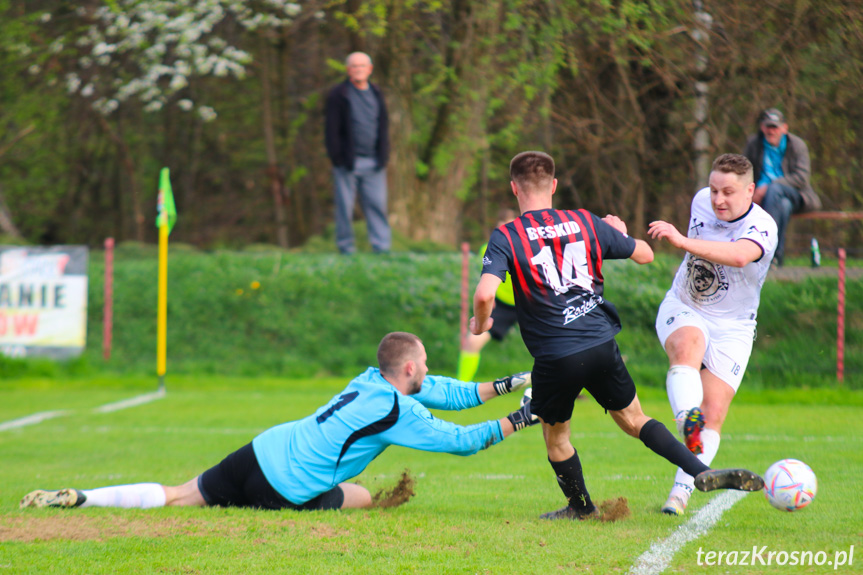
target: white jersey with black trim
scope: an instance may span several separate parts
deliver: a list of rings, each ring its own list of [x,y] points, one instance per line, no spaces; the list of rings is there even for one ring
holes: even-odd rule
[[[732,242],[744,239],[753,241],[760,246],[763,252],[761,258],[740,268],[714,263],[687,252],[676,274],[671,288],[668,293],[705,315],[719,319],[736,320],[754,324],[760,300],[760,292],[766,278],[777,244],[777,226],[772,217],[758,205],[753,203],[749,211],[742,217],[730,222],[723,221],[717,218],[712,208],[709,188],[704,188],[695,195],[692,204],[687,236],[695,239]]]

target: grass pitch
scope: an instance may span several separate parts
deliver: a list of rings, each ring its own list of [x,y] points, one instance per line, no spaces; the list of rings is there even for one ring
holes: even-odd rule
[[[615,523],[540,522],[537,515],[564,505],[547,462],[539,428],[530,428],[477,455],[466,458],[391,447],[357,479],[372,491],[393,486],[406,468],[416,480],[416,496],[401,507],[341,512],[274,512],[231,509],[17,509],[19,498],[34,488],[91,487],[149,481],[178,485],[203,471],[271,425],[306,416],[344,387],[346,379],[312,380],[170,379],[167,398],[114,413],[94,413],[96,406],[153,390],[144,380],[58,382],[31,380],[4,383],[0,395],[0,423],[40,411],[69,410],[65,415],[34,425],[0,432],[0,573],[542,573],[546,572],[627,573],[652,543],[664,540],[717,495],[696,493],[685,518],[660,515],[675,469],[636,440],[625,436],[592,400],[576,403],[572,438],[581,458],[594,501],[626,497],[631,515]],[[751,550],[754,545],[778,552],[824,552],[827,560],[855,545],[854,564],[839,566],[837,572],[863,573],[863,513],[858,503],[863,487],[863,393],[828,390],[747,393],[745,382],[725,425],[721,449],[714,466],[745,466],[761,472],[778,459],[793,457],[807,462],[819,477],[819,492],[813,504],[798,513],[782,513],[769,506],[760,493],[750,494],[726,512],[707,535],[684,545],[674,556],[666,573],[819,573],[833,570],[833,566],[698,565],[698,552]],[[518,405],[518,397],[503,397],[470,411],[438,413],[441,417],[464,424],[501,417]],[[672,426],[663,392],[644,388],[640,393],[645,411]]]

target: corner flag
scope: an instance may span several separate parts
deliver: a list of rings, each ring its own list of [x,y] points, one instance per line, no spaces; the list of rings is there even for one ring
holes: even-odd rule
[[[161,169],[158,200],[158,213],[156,223],[159,230],[158,296],[157,309],[157,374],[159,381],[159,392],[165,393],[167,329],[167,289],[168,237],[177,217],[175,205],[169,177],[169,169],[166,167]]]
[[[160,228],[165,224],[168,228],[168,234],[172,230],[176,221],[177,215],[169,174],[169,168],[166,167],[161,169],[159,188],[156,226]]]

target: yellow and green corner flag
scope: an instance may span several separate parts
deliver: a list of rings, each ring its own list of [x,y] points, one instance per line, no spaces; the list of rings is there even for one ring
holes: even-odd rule
[[[165,223],[168,228],[168,234],[172,230],[176,221],[177,215],[169,174],[169,168],[166,167],[161,170],[159,186],[157,220],[156,224],[157,228],[161,228]]]
[[[157,371],[160,393],[165,391],[167,328],[167,271],[168,249],[168,237],[176,221],[177,215],[169,175],[169,169],[166,167],[161,170],[159,187],[157,225],[159,232],[158,298],[157,309]]]

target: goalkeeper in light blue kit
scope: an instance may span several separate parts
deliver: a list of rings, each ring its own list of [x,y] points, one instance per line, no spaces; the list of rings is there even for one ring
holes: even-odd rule
[[[518,374],[487,383],[468,383],[449,378],[427,375],[427,355],[420,339],[412,334],[394,331],[383,338],[377,352],[379,368],[370,368],[356,378],[339,394],[310,416],[268,429],[218,464],[183,485],[171,486],[149,483],[105,487],[88,490],[62,489],[57,491],[35,490],[20,501],[20,507],[110,507],[145,508],[167,506],[230,506],[272,509],[314,510],[369,507],[373,502],[366,487],[344,482],[358,475],[391,444],[428,451],[470,455],[499,442],[512,433],[538,422],[530,411],[530,399],[525,399],[519,409],[500,419],[462,426],[435,418],[428,409],[459,410],[477,406],[492,398],[530,384],[530,373]]]

